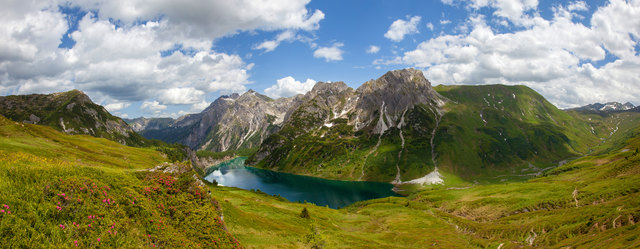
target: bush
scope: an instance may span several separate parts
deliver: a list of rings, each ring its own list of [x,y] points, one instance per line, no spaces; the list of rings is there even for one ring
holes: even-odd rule
[[[301,212],[300,215],[301,218],[305,218],[309,219],[310,217],[309,213],[306,207],[304,207]]]

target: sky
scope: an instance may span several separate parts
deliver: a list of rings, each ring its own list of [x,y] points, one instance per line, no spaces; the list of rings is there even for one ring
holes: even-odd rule
[[[0,0],[0,95],[62,92],[74,89],[83,90],[95,102],[104,106],[112,113],[124,118],[147,117],[175,117],[201,111],[221,95],[252,89],[274,98],[291,96],[309,91],[317,81],[331,82],[342,81],[354,88],[391,70],[413,67],[422,70],[433,85],[467,84],[472,85],[493,84],[528,85],[561,109],[598,102],[616,101],[640,104],[640,0],[549,1],[545,0],[352,0],[348,1],[326,0],[181,0]]]

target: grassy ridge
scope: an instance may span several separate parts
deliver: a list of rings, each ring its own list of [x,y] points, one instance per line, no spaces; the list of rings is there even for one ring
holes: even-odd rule
[[[485,86],[439,86],[434,89],[451,100],[445,107],[445,113],[435,139],[437,159],[443,171],[455,174],[469,180],[478,180],[491,183],[496,176],[505,175],[513,176],[535,174],[543,168],[554,166],[559,161],[587,153],[590,146],[598,144],[598,138],[589,132],[589,127],[585,122],[558,109],[533,90],[524,86],[489,85]]]
[[[94,248],[103,247],[133,248],[146,247],[211,247],[226,248],[241,247],[233,237],[225,231],[224,224],[219,216],[219,206],[194,179],[189,165],[175,163],[164,167],[174,167],[175,173],[146,170],[167,160],[164,155],[151,148],[137,148],[129,147],[104,139],[81,135],[71,136],[60,133],[48,127],[15,123],[0,116],[0,238],[0,247],[7,248],[23,247],[32,248],[73,247],[77,246]]]

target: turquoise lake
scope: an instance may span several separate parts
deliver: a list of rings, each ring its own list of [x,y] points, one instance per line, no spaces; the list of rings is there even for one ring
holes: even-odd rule
[[[240,188],[249,190],[256,189],[271,195],[279,195],[290,201],[296,202],[305,201],[321,206],[328,206],[331,208],[340,208],[351,204],[355,202],[360,201],[391,196],[401,196],[393,191],[392,192],[393,185],[387,183],[373,182],[329,180],[321,178],[284,173],[244,166],[245,157],[238,157],[215,166],[211,169],[205,179],[210,182],[217,181],[220,185]]]

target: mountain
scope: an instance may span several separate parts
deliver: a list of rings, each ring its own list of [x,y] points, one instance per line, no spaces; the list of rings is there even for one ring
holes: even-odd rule
[[[287,111],[292,104],[299,96],[287,98],[272,99],[250,89],[242,95],[236,94],[222,96],[214,101],[211,105],[200,113],[186,115],[177,119],[161,118],[140,118],[127,121],[146,138],[158,139],[168,142],[178,142],[186,145],[194,149],[220,152],[221,151],[245,149],[257,147],[266,137],[279,129],[285,117]]]
[[[73,90],[66,92],[47,94],[16,95],[8,96],[0,96],[0,114],[12,120],[25,123],[45,125],[52,127],[67,134],[83,134],[105,138],[127,145],[140,146],[145,144],[145,139],[134,131],[130,126],[121,119],[112,115],[103,107],[92,102],[90,98],[80,90]]]
[[[494,181],[501,180],[495,176],[524,177],[539,174],[541,170],[569,157],[575,157],[587,152],[590,145],[598,142],[586,123],[558,109],[533,90],[523,86],[488,85],[484,86],[439,86],[434,89],[420,71],[413,69],[390,71],[378,79],[366,82],[355,91],[341,82],[329,83],[319,83],[309,92],[299,99],[287,113],[281,129],[265,139],[256,154],[246,160],[252,165],[273,170],[340,179],[383,181],[397,183],[443,183],[442,175],[452,175],[466,179]]]
[[[608,102],[604,104],[598,103],[591,104],[584,106],[576,108],[573,108],[573,110],[582,111],[599,111],[603,112],[614,111],[625,111],[630,110],[636,108],[633,104],[629,102],[622,104],[618,102]]]

